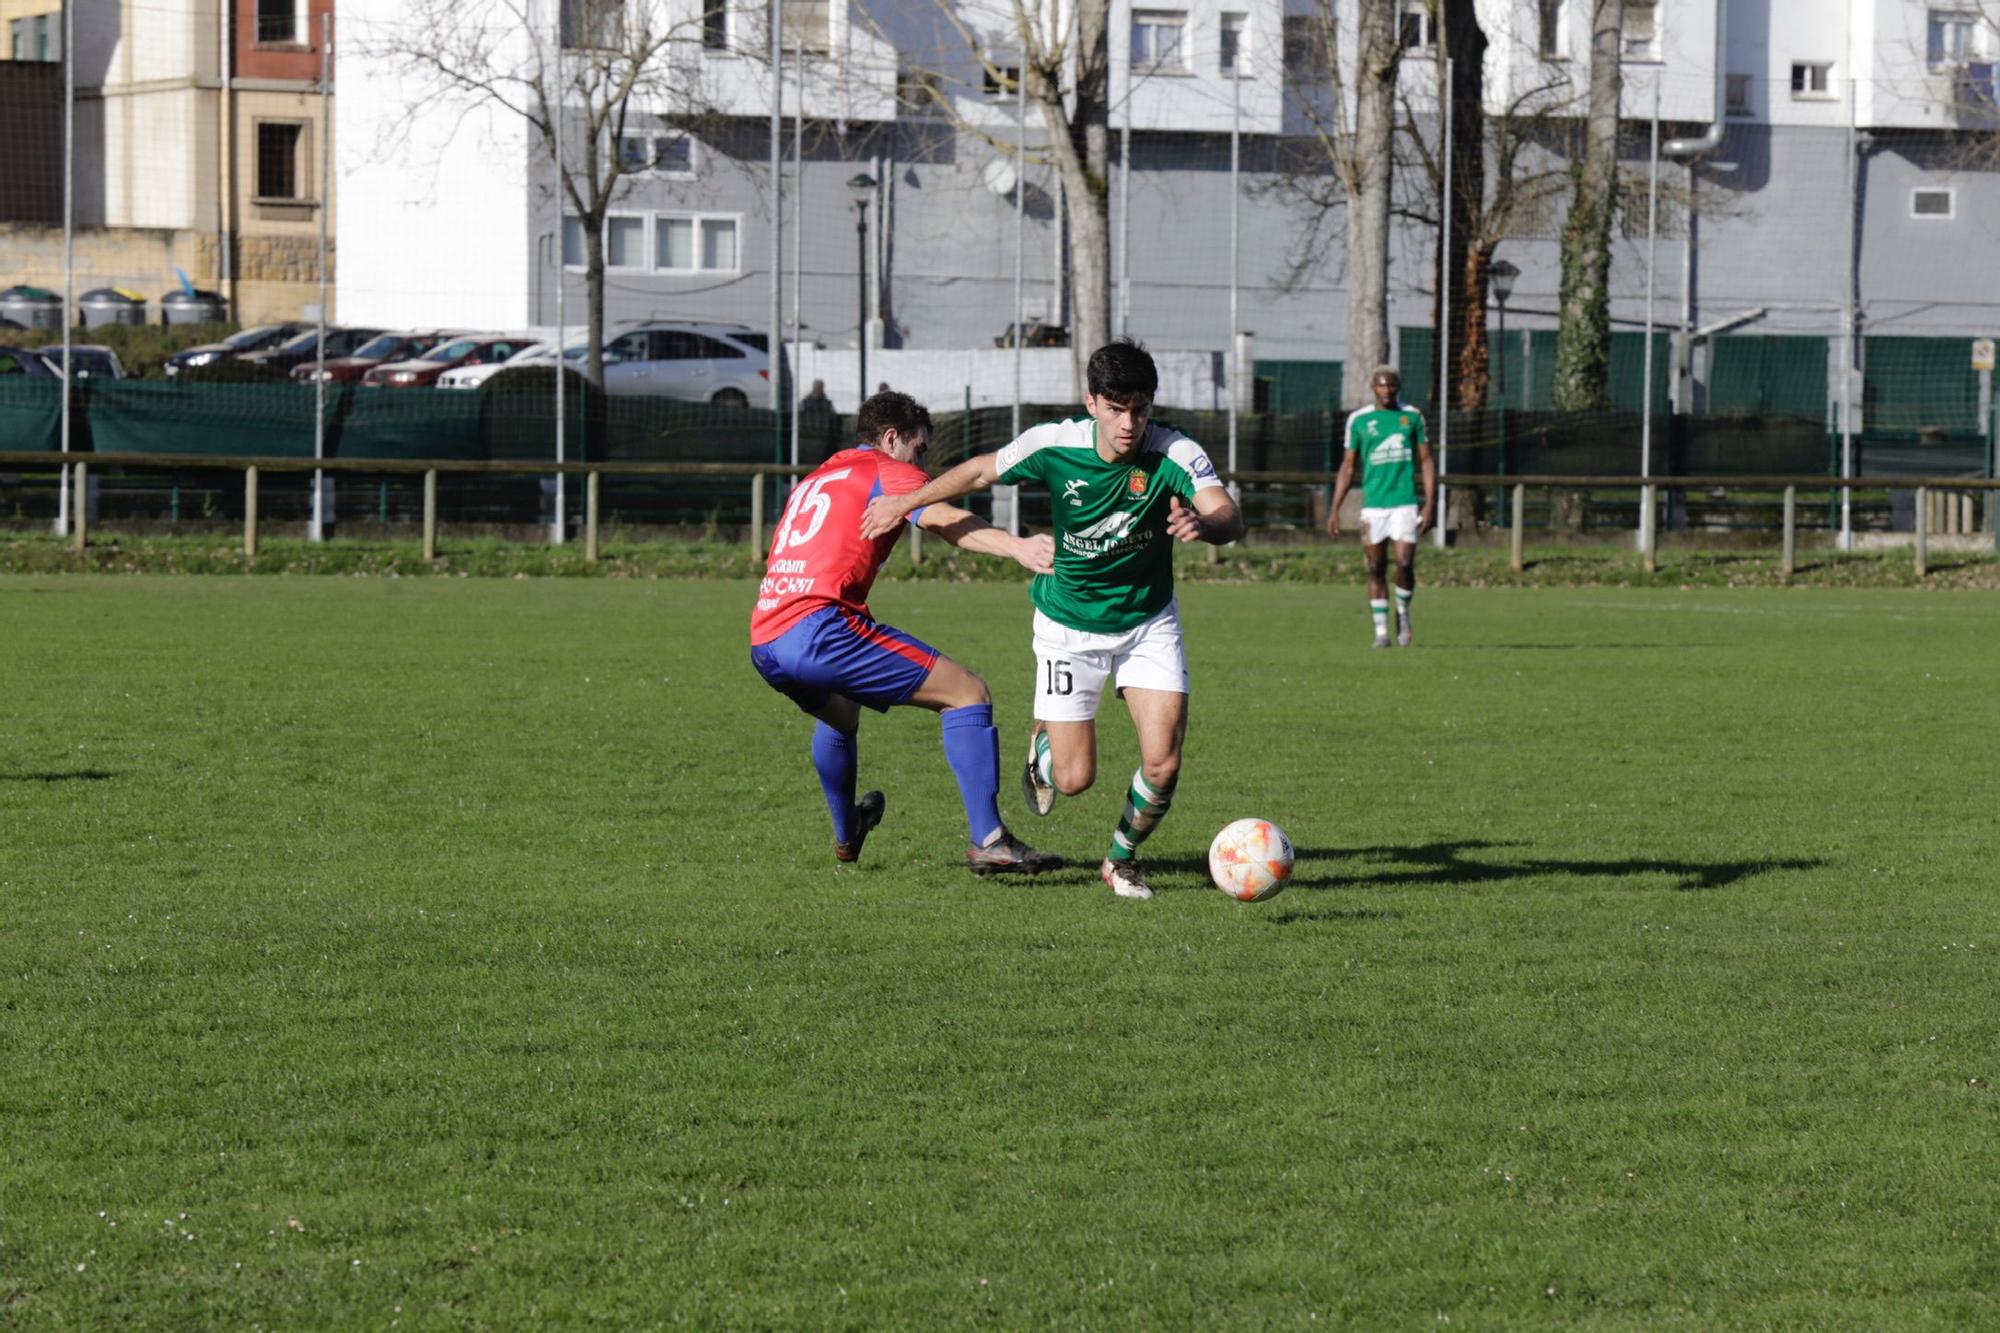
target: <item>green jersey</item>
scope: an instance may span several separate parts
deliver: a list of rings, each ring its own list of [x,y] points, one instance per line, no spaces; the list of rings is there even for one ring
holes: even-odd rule
[[[1173,596],[1172,537],[1166,532],[1170,495],[1190,504],[1197,491],[1222,485],[1201,446],[1170,428],[1149,423],[1138,458],[1132,462],[1106,463],[1096,451],[1096,422],[1086,417],[1034,426],[997,453],[1001,483],[1041,482],[1050,493],[1055,543],[1054,572],[1034,578],[1030,596],[1039,610],[1067,628],[1096,633],[1117,633],[1142,623],[1168,606]]]
[[[1414,408],[1401,404],[1390,410],[1367,408],[1357,410],[1348,417],[1345,448],[1358,452],[1360,485],[1365,508],[1390,508],[1420,503],[1415,470],[1417,446],[1428,444],[1422,416]]]

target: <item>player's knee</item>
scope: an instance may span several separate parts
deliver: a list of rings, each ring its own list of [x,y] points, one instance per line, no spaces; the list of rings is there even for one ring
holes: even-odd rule
[[[1063,796],[1075,796],[1087,790],[1093,785],[1096,774],[1094,763],[1089,761],[1076,761],[1067,765],[1057,764],[1052,773],[1053,784]]]
[[[1409,586],[1409,581],[1413,579],[1415,563],[1414,557],[1406,560],[1398,559],[1396,568],[1399,578],[1404,582],[1404,586]]]
[[[1171,787],[1177,779],[1180,762],[1179,754],[1158,759],[1142,761],[1141,771],[1147,783],[1156,790]]]
[[[982,677],[967,670],[964,682],[959,691],[962,697],[962,702],[955,706],[969,706],[990,705],[992,698],[989,687]]]

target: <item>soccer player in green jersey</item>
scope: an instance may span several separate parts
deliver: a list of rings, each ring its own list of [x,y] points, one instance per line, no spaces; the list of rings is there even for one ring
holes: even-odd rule
[[[1340,536],[1339,512],[1359,470],[1363,499],[1361,513],[1375,649],[1391,647],[1387,551],[1393,543],[1396,565],[1394,589],[1398,626],[1394,643],[1407,647],[1413,643],[1412,605],[1415,591],[1415,556],[1418,537],[1432,525],[1438,476],[1420,412],[1399,400],[1400,376],[1392,367],[1380,367],[1371,372],[1370,385],[1377,406],[1356,410],[1347,420],[1344,457],[1336,481],[1328,526],[1331,537]],[[1418,473],[1421,478],[1421,511],[1418,504]]]
[[[1033,579],[1033,648],[1037,661],[1034,732],[1022,788],[1036,814],[1048,814],[1058,793],[1075,796],[1093,785],[1097,761],[1095,719],[1107,681],[1125,701],[1137,734],[1141,757],[1099,876],[1121,898],[1153,897],[1136,861],[1136,851],[1168,811],[1177,782],[1187,721],[1189,680],[1173,583],[1172,542],[1230,543],[1244,532],[1241,514],[1205,452],[1191,439],[1149,420],[1159,374],[1149,353],[1122,338],[1093,352],[1088,362],[1084,417],[1034,426],[997,452],[969,459],[915,492],[876,498],[863,518],[864,538],[892,531],[910,510],[1002,483],[1040,482],[1050,493],[1056,542],[1053,572]]]

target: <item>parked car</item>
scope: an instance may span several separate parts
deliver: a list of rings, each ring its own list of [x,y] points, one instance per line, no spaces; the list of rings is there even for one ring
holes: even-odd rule
[[[252,327],[231,335],[221,341],[187,348],[168,357],[164,365],[164,373],[170,377],[177,376],[183,369],[212,364],[216,362],[275,347],[313,327],[299,322],[287,322]]]
[[[553,348],[549,343],[536,342],[530,344],[504,362],[489,362],[461,365],[445,371],[437,380],[437,387],[451,389],[476,389],[502,369],[532,365],[546,365],[554,360]],[[572,370],[580,370],[587,344],[575,344],[566,351],[565,358]]]
[[[462,365],[502,364],[529,344],[530,340],[516,337],[500,338],[459,338],[435,347],[418,358],[379,365],[363,374],[362,382],[365,387],[431,387],[446,370]]]
[[[766,402],[769,395],[770,360],[766,333],[738,324],[695,322],[650,322],[620,334],[605,345],[604,388],[607,394],[656,396],[737,406]]]
[[[427,331],[385,332],[356,349],[351,356],[327,359],[324,366],[324,378],[329,382],[349,382],[361,380],[368,371],[386,363],[418,358],[442,342],[461,335],[448,331],[431,330]],[[312,383],[318,373],[317,361],[298,365],[290,373],[294,381]]]
[[[72,344],[69,349],[71,362],[79,379],[92,378],[116,380],[126,378],[122,364],[112,348],[97,344]],[[63,350],[62,344],[52,344],[35,349],[57,373],[61,373]]]
[[[316,329],[309,330],[271,349],[246,355],[243,359],[256,362],[290,372],[300,365],[310,362],[317,364],[318,352],[318,333]],[[337,327],[326,330],[326,358],[330,360],[353,355],[364,345],[382,333],[379,328],[354,328]]]
[[[0,347],[0,375],[9,377],[20,376],[42,378],[57,377],[58,373],[37,353],[22,348]]]

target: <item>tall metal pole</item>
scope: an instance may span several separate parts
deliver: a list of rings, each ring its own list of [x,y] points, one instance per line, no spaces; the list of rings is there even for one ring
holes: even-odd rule
[[[793,115],[794,211],[798,214],[792,232],[793,248],[790,345],[795,351],[799,348],[801,327],[803,203],[802,125],[804,110],[804,48],[802,34],[794,47],[794,70],[797,103]],[[801,462],[801,430],[798,412],[795,405],[791,412],[791,463],[796,466]]]
[[[858,395],[857,408],[868,399],[867,344],[867,271],[867,199],[857,199],[857,309]]]
[[[555,29],[553,105],[550,110],[558,208],[556,283],[555,403],[555,456],[558,464],[566,462],[566,273],[566,221],[563,202],[567,198],[564,145],[566,114],[566,89],[564,79],[563,42],[560,0],[553,0],[551,7]],[[556,472],[551,543],[562,546],[565,539],[566,490],[563,472]]]
[[[315,386],[314,455],[318,462],[325,457],[326,382],[324,368],[328,327],[328,230],[331,205],[331,123],[329,103],[332,14],[322,14],[320,59],[322,171],[318,245],[319,299]],[[325,540],[325,482],[321,468],[314,471],[311,527],[308,540],[319,542]]]
[[[1238,403],[1240,364],[1239,344],[1240,332],[1240,79],[1233,69],[1230,73],[1232,96],[1232,120],[1230,140],[1230,262],[1228,359],[1229,410],[1228,415],[1228,466],[1233,478],[1238,466]],[[1229,487],[1233,496],[1240,492],[1233,479]]]
[[[769,329],[767,344],[772,354],[770,358],[769,403],[772,414],[774,461],[784,460],[783,415],[784,410],[782,267],[783,207],[781,143],[783,84],[781,18],[781,0],[769,0],[770,95],[769,152],[772,207],[770,254]]]
[[[1451,337],[1450,296],[1453,284],[1451,257],[1452,182],[1453,177],[1451,96],[1454,60],[1448,56],[1444,62],[1445,67],[1442,145],[1443,176],[1439,303],[1440,319],[1437,352],[1438,395],[1437,399],[1438,443],[1437,467],[1440,476],[1448,470],[1450,357]],[[1443,550],[1447,544],[1448,496],[1441,479],[1436,486],[1435,546]]]
[[[1123,99],[1124,109],[1120,130],[1119,234],[1119,297],[1116,312],[1116,336],[1128,336],[1130,314],[1130,242],[1131,136],[1133,111],[1131,79],[1131,59],[1128,51],[1125,66]]]
[[[1645,323],[1642,340],[1642,375],[1641,473],[1642,479],[1639,542],[1650,566],[1655,548],[1654,525],[1656,521],[1654,488],[1651,484],[1651,447],[1653,416],[1653,368],[1652,357],[1656,264],[1657,219],[1661,84],[1656,77],[1651,120],[1647,228]]]
[[[64,111],[63,115],[64,157],[63,196],[64,240],[64,306],[62,318],[64,337],[60,443],[63,454],[69,453],[71,445],[72,360],[70,327],[74,314],[74,159],[75,51],[74,18],[75,0],[66,0],[63,6]],[[67,463],[60,466],[56,534],[62,536],[70,535],[71,470]],[[80,510],[87,502],[87,497],[79,494],[75,499]]]
[[[1841,476],[1844,481],[1853,476],[1853,405],[1852,378],[1855,360],[1856,322],[1855,299],[1856,239],[1856,82],[1850,74],[1848,81],[1848,110],[1846,130],[1844,227],[1846,232],[1846,256],[1843,274],[1843,345],[1840,384]],[[1846,552],[1853,548],[1851,487],[1843,486],[1841,490],[1838,548]]]
[[[1026,184],[1025,161],[1025,61],[1016,73],[1017,139],[1015,198],[1016,232],[1014,287],[1012,316],[1013,366],[1013,399],[1010,440],[1020,435],[1023,385],[1023,362],[1022,357],[1023,327],[1025,220],[1024,205]]]

